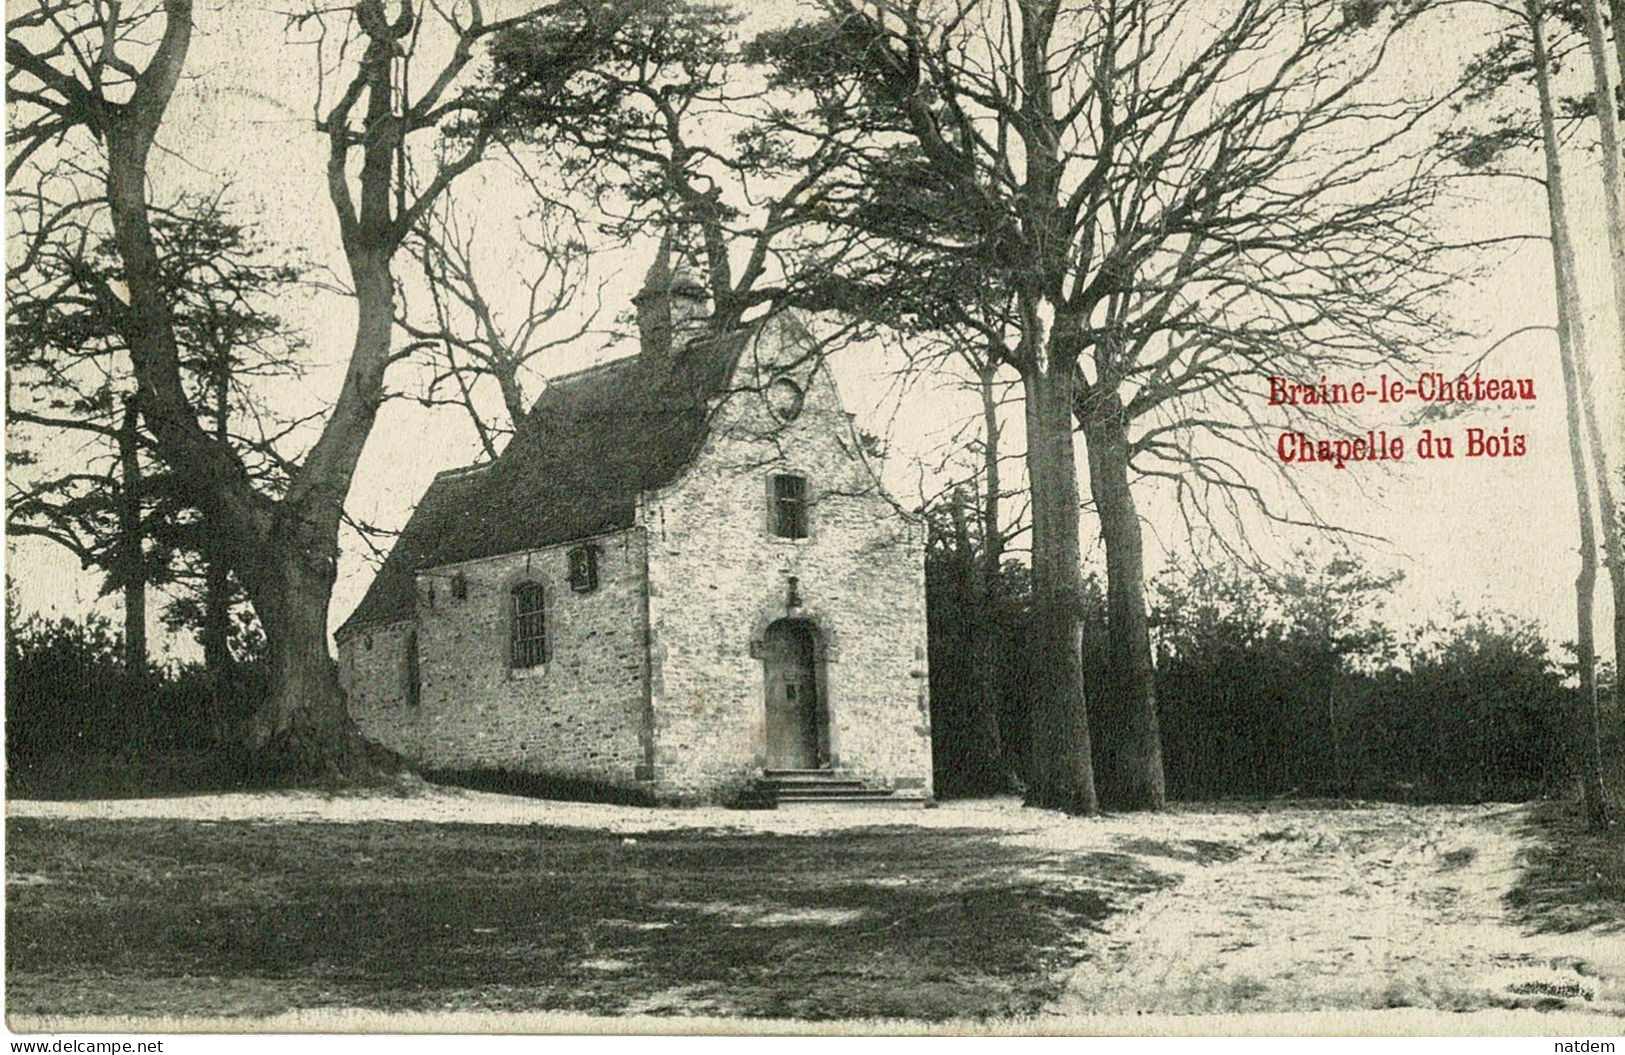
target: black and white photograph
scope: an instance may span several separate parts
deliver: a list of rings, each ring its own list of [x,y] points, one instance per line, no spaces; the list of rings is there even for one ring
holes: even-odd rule
[[[285,1034],[1337,1037],[1548,1038],[1530,1050],[1610,1052],[1625,1026],[1625,333],[1625,0],[17,0],[6,4],[4,1026],[16,1041],[168,1037]]]

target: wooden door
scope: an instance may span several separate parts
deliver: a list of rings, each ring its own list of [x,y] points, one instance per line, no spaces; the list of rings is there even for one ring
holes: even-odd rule
[[[767,769],[815,769],[817,762],[817,715],[818,693],[815,674],[813,641],[810,629],[803,624],[791,621],[779,621],[768,628],[764,643]]]

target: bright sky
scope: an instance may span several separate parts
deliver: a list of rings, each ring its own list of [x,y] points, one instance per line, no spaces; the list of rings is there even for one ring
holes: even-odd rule
[[[1385,539],[1366,548],[1375,561],[1408,574],[1391,608],[1404,621],[1444,617],[1454,597],[1470,607],[1492,606],[1537,619],[1559,640],[1572,637],[1575,530],[1555,338],[1546,330],[1512,340],[1484,365],[1486,375],[1534,377],[1539,398],[1532,407],[1482,407],[1443,427],[1459,433],[1471,425],[1528,435],[1526,458],[1407,462],[1396,470],[1367,465],[1300,470],[1323,513],[1336,523]],[[279,15],[223,4],[200,12],[199,36],[164,139],[170,152],[156,161],[155,184],[164,191],[229,184],[241,217],[261,219],[270,238],[300,248],[314,261],[343,268],[322,171],[323,142],[311,127],[313,53],[289,43]],[[832,366],[859,424],[889,439],[888,484],[905,503],[935,483],[920,465],[940,462],[941,447],[976,409],[975,397],[943,381],[921,382],[897,400],[894,362],[872,350],[839,357]],[[436,471],[475,460],[479,448],[461,413],[395,401],[384,408],[362,461],[349,507],[354,515],[386,527],[399,528]],[[1509,251],[1487,278],[1456,296],[1458,314],[1490,339],[1521,327],[1550,323],[1554,310],[1546,246],[1529,241]],[[331,398],[354,324],[350,302],[328,294],[283,309],[308,331],[317,369],[276,394],[286,408],[311,407]],[[40,541],[14,543],[10,565],[23,607],[76,613],[96,603],[96,581],[63,552]],[[1577,154],[1569,166],[1595,350],[1618,347],[1603,277],[1606,261],[1596,160]],[[511,178],[494,166],[465,177],[458,199],[479,204],[478,225],[496,247],[490,273],[523,273],[528,263],[503,232],[526,207]],[[1545,204],[1532,183],[1483,186],[1481,203],[1438,222],[1463,236],[1545,231]],[[625,307],[636,290],[652,246],[639,245],[595,259],[593,282],[604,282],[605,319]],[[1147,488],[1139,494],[1153,568],[1192,545],[1166,494]],[[1461,37],[1436,35],[1395,62],[1407,87],[1425,86],[1433,70],[1454,67]],[[356,605],[373,572],[368,554],[347,545],[332,611],[335,626]],[[548,361],[547,373],[566,372],[607,353],[596,341]],[[1283,554],[1310,536],[1302,533],[1259,542],[1265,553]],[[1619,356],[1597,356],[1613,368],[1603,398],[1617,409]],[[1482,351],[1477,344],[1452,350],[1447,373]],[[1009,450],[1020,451],[1020,413],[1011,413],[1007,427]],[[1372,407],[1361,422],[1375,429],[1399,424]],[[1099,564],[1101,544],[1086,520],[1085,553]],[[1606,588],[1599,590],[1598,627],[1607,627]]]

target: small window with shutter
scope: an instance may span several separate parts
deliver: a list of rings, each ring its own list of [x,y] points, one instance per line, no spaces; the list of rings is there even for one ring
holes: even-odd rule
[[[772,477],[772,508],[771,512],[774,534],[780,537],[792,539],[803,539],[808,537],[807,493],[807,479],[796,475],[782,474]]]
[[[546,660],[545,602],[543,586],[535,583],[521,583],[512,590],[511,665],[514,669],[526,669],[541,666]]]
[[[584,545],[569,550],[569,579],[572,590],[579,593],[591,592],[598,587],[598,563],[599,547],[591,545]]]

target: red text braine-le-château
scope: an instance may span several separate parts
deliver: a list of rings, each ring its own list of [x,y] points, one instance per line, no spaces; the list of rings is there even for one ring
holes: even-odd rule
[[[1269,377],[1269,405],[1357,405],[1367,403],[1394,404],[1412,401],[1435,403],[1458,402],[1528,402],[1536,399],[1534,378],[1486,377],[1476,372],[1450,378],[1439,372],[1422,373],[1414,382],[1383,374],[1373,383],[1360,379],[1349,381],[1332,381],[1324,374],[1316,381],[1303,382],[1277,376]]]

